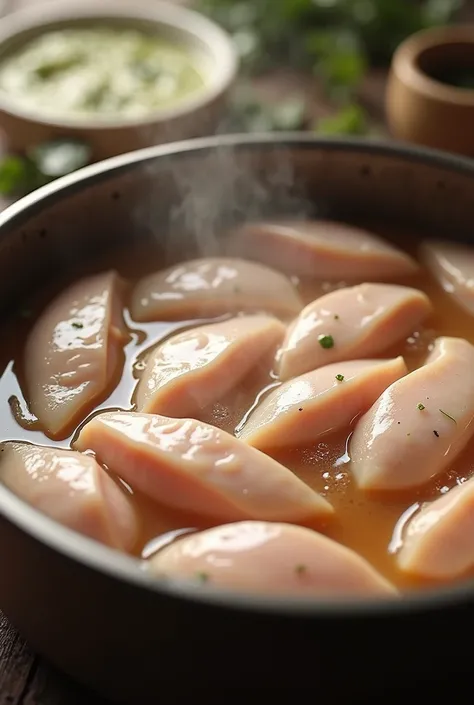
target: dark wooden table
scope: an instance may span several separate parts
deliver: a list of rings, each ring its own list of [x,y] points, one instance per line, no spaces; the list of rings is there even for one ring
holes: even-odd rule
[[[84,690],[47,664],[30,650],[23,639],[0,612],[0,705],[108,705],[105,701]]]

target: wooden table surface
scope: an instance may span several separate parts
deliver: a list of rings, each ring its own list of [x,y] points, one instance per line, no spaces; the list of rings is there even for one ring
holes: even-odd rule
[[[110,705],[103,700],[81,688],[53,668],[33,652],[14,628],[0,612],[0,705]],[[361,98],[376,123],[383,124],[383,101],[385,82],[385,72],[377,72],[369,75],[363,86]],[[301,78],[287,72],[260,82],[256,87],[267,95],[280,95],[289,89],[293,93]],[[309,83],[303,79],[305,94],[311,104],[311,112],[317,117],[327,113],[328,108],[313,81]],[[0,0],[0,16],[5,12],[48,0]],[[184,0],[173,0],[179,2]]]

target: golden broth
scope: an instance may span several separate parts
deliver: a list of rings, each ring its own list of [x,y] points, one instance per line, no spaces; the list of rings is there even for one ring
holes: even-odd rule
[[[421,503],[435,497],[474,474],[474,439],[446,472],[424,487],[404,492],[371,494],[359,491],[352,480],[347,450],[351,431],[349,427],[344,431],[318,438],[312,446],[270,453],[279,461],[288,467],[313,488],[329,499],[336,509],[336,518],[325,526],[313,526],[364,556],[383,574],[401,588],[412,589],[436,584],[412,579],[397,570],[393,554],[397,550],[404,524]],[[68,437],[54,443],[42,433],[29,413],[21,388],[21,358],[25,340],[33,318],[42,308],[36,296],[34,307],[24,315],[20,311],[4,329],[6,333],[0,353],[0,397],[2,425],[2,440],[21,440],[41,444],[69,447],[78,428],[70,428]],[[462,337],[474,344],[474,320],[458,306],[426,272],[397,282],[423,290],[432,300],[434,312],[424,326],[378,357],[382,358],[403,355],[410,371],[422,364],[435,337],[442,335]],[[132,341],[126,346],[123,372],[105,397],[90,413],[112,408],[132,410],[134,389],[148,351],[158,342],[174,332],[209,320],[135,324],[125,311]],[[215,525],[202,518],[161,506],[127,487],[142,517],[142,533],[134,554],[146,557],[182,534]],[[278,384],[271,372],[271,361],[267,360],[236,391],[204,411],[202,419],[233,433],[256,402]],[[93,272],[113,266],[131,283],[144,273],[159,269],[159,265],[147,250],[137,257],[122,253],[95,264]],[[307,282],[300,282],[299,289],[306,303],[343,283]],[[373,226],[373,232],[383,233],[388,239],[398,241],[395,233]],[[43,295],[44,303],[60,288],[56,282],[54,290]],[[421,238],[408,239],[411,243]],[[407,251],[415,249],[411,244]]]

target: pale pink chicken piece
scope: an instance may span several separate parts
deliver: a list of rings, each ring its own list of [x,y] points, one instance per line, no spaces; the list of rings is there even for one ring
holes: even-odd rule
[[[288,524],[248,521],[216,527],[181,539],[160,551],[149,561],[149,571],[158,576],[179,579],[188,579],[214,587],[258,594],[278,596],[288,595],[330,598],[377,596],[396,596],[396,589],[364,559],[348,548],[321,534],[309,529]]]
[[[464,339],[443,337],[437,339],[433,350],[428,357],[425,365],[392,384],[381,396],[356,426],[350,444],[351,469],[359,486],[367,490],[399,490],[420,486],[443,471],[452,462],[465,446],[474,432],[474,347]]]
[[[468,313],[474,314],[474,247],[453,243],[440,241],[424,242],[420,249],[422,259],[435,278],[445,291]]]
[[[38,419],[45,433],[52,438],[60,437],[89,410],[107,390],[124,359],[123,348],[128,336],[123,318],[121,299],[122,283],[115,272],[108,272],[82,279],[68,288],[52,301],[36,322],[27,340],[24,358],[26,392],[30,410]]]
[[[424,293],[412,288],[394,285],[365,283],[357,286],[338,290],[317,299],[306,307],[289,328],[278,356],[278,370],[280,379],[284,381],[325,365],[343,360],[358,359],[377,355],[408,335],[428,316],[432,309],[429,299]],[[333,347],[323,345],[328,338]]]
[[[44,447],[20,442],[5,442],[0,447],[0,481],[13,492],[32,506],[67,527],[107,545],[127,551],[132,549],[137,539],[138,531],[138,520],[128,496],[97,462],[93,457],[65,449]]]
[[[251,312],[269,313],[282,317],[293,317],[301,310],[303,303],[296,289],[287,277],[261,264],[234,258],[204,258],[183,263],[144,277],[136,285],[132,295],[130,307],[132,318],[137,321],[178,320],[200,317],[210,317],[228,313]]]
[[[399,551],[396,558],[398,566],[402,571],[424,578],[443,580],[455,579],[474,567],[474,478],[466,482],[455,487],[434,501],[424,505],[418,513],[413,516],[406,526]]]
[[[239,434],[240,438],[260,450],[268,452],[274,449],[300,446],[312,442],[322,435],[348,426],[357,415],[365,412],[388,386],[408,372],[402,356],[394,359],[384,360],[359,360],[337,363],[323,367],[289,381],[274,390],[260,403],[244,425]]]
[[[320,280],[369,281],[400,277],[413,274],[419,269],[414,259],[388,242],[368,231],[345,223],[325,220],[291,221],[287,220],[278,222],[259,222],[245,224],[229,236],[226,253],[261,261],[282,271],[305,277],[310,276]]]
[[[249,518],[292,522],[296,523],[314,518],[328,518],[334,511],[330,504],[285,467],[227,433],[207,424],[189,419],[172,419],[161,416],[130,412],[107,412],[96,416],[83,427],[74,445],[78,450],[93,450],[100,461],[115,472],[132,487],[162,504],[225,521],[236,521]]]
[[[135,401],[137,411],[162,414],[167,416],[198,418],[205,407],[219,399],[234,388],[253,370],[262,365],[265,357],[272,355],[285,334],[285,326],[275,318],[257,315],[238,317],[224,322],[199,327],[172,337],[156,348],[147,360],[146,367],[137,386]],[[267,372],[271,371],[271,360],[267,360]]]

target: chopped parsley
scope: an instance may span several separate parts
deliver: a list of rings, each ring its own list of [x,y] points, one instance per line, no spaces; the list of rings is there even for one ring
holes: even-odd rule
[[[72,321],[72,326],[77,329],[82,329],[84,327],[83,324],[84,323],[74,321],[73,323]]]
[[[340,374],[337,374],[335,378],[336,378],[336,380],[340,382],[344,381],[344,375]]]
[[[301,575],[305,573],[307,569],[306,565],[302,564],[298,564],[295,569],[295,570],[298,575]]]
[[[422,403],[418,403],[417,407],[418,409],[418,410],[422,411],[426,408]]]
[[[330,349],[334,347],[334,340],[332,336],[330,335],[321,335],[318,337],[318,341],[322,348],[326,349]]]
[[[456,424],[457,423],[454,417],[453,417],[443,410],[441,409],[439,409],[440,413],[441,413],[450,420]]]
[[[209,579],[209,574],[204,572],[198,572],[196,576],[198,580],[202,583],[206,583]]]

